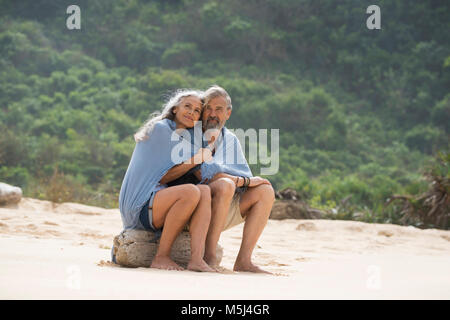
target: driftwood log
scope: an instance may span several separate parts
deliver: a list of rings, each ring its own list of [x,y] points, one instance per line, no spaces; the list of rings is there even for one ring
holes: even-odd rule
[[[113,262],[126,267],[150,267],[152,260],[156,253],[159,244],[159,240],[155,233],[143,230],[124,230],[114,238],[114,243],[112,251],[113,257]],[[190,247],[191,238],[189,232],[185,231],[182,231],[173,244],[172,249],[171,257],[176,263],[185,268],[186,268],[189,261],[191,252]],[[218,245],[216,254],[220,264],[223,253],[222,247]]]
[[[0,182],[0,205],[11,205],[19,203],[22,197],[22,189],[19,187],[12,186],[8,184]]]

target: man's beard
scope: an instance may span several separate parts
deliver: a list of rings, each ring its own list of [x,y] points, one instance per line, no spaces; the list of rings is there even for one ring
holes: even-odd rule
[[[206,121],[203,128],[204,130],[215,129],[221,129],[225,123],[225,121],[221,122],[219,120],[217,117],[211,117],[206,120]],[[215,120],[218,122],[214,123],[213,123],[209,120]]]

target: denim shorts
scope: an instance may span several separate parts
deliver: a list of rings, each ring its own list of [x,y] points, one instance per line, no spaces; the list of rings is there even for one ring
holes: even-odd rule
[[[145,229],[145,230],[154,232],[156,237],[155,236],[155,240],[157,240],[161,237],[162,229],[157,229],[153,226],[152,217],[152,209],[148,208],[153,206],[154,197],[158,189],[150,194],[150,198],[145,204],[141,210],[139,214],[139,218],[140,222]],[[114,253],[114,244],[111,249],[111,260],[113,263],[117,263],[115,254]]]
[[[149,199],[142,208],[139,215],[139,219],[142,225],[145,229],[146,230],[156,232],[160,231],[160,229],[156,229],[153,224],[152,210],[154,198],[156,194],[156,192],[152,192]]]

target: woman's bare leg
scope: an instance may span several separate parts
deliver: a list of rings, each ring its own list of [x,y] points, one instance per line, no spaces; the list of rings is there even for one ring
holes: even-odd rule
[[[196,185],[200,192],[200,200],[193,214],[192,215],[189,227],[189,231],[191,236],[191,259],[187,268],[193,271],[199,271],[212,272],[216,271],[209,266],[203,259],[205,245],[205,241],[209,226],[211,217],[211,194],[209,186],[205,185]]]
[[[157,252],[152,262],[151,267],[155,268],[173,270],[183,270],[183,268],[175,263],[170,257],[171,248],[176,238],[190,218],[200,199],[200,191],[194,184],[185,184],[184,185],[174,186],[158,191],[155,196],[153,203],[153,226],[158,229],[164,226]]]

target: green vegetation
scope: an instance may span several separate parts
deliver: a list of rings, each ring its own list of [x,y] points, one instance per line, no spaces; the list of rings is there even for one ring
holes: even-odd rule
[[[118,194],[134,145],[133,134],[153,111],[160,109],[166,94],[175,88],[188,87],[205,89],[212,84],[219,84],[229,92],[233,101],[233,114],[227,126],[231,128],[280,128],[280,172],[268,177],[276,188],[294,187],[310,205],[330,210],[340,208],[334,218],[400,223],[402,208],[394,205],[385,208],[385,201],[394,194],[419,195],[429,188],[423,169],[438,151],[447,152],[450,148],[450,32],[450,6],[448,1],[378,1],[382,18],[382,30],[368,30],[365,26],[367,5],[355,0],[243,1],[182,0],[178,1],[106,0],[75,1],[81,8],[81,30],[67,30],[66,23],[68,1],[32,0],[16,1],[0,0],[0,180],[23,187],[25,195],[59,201],[76,201],[116,208]]]

